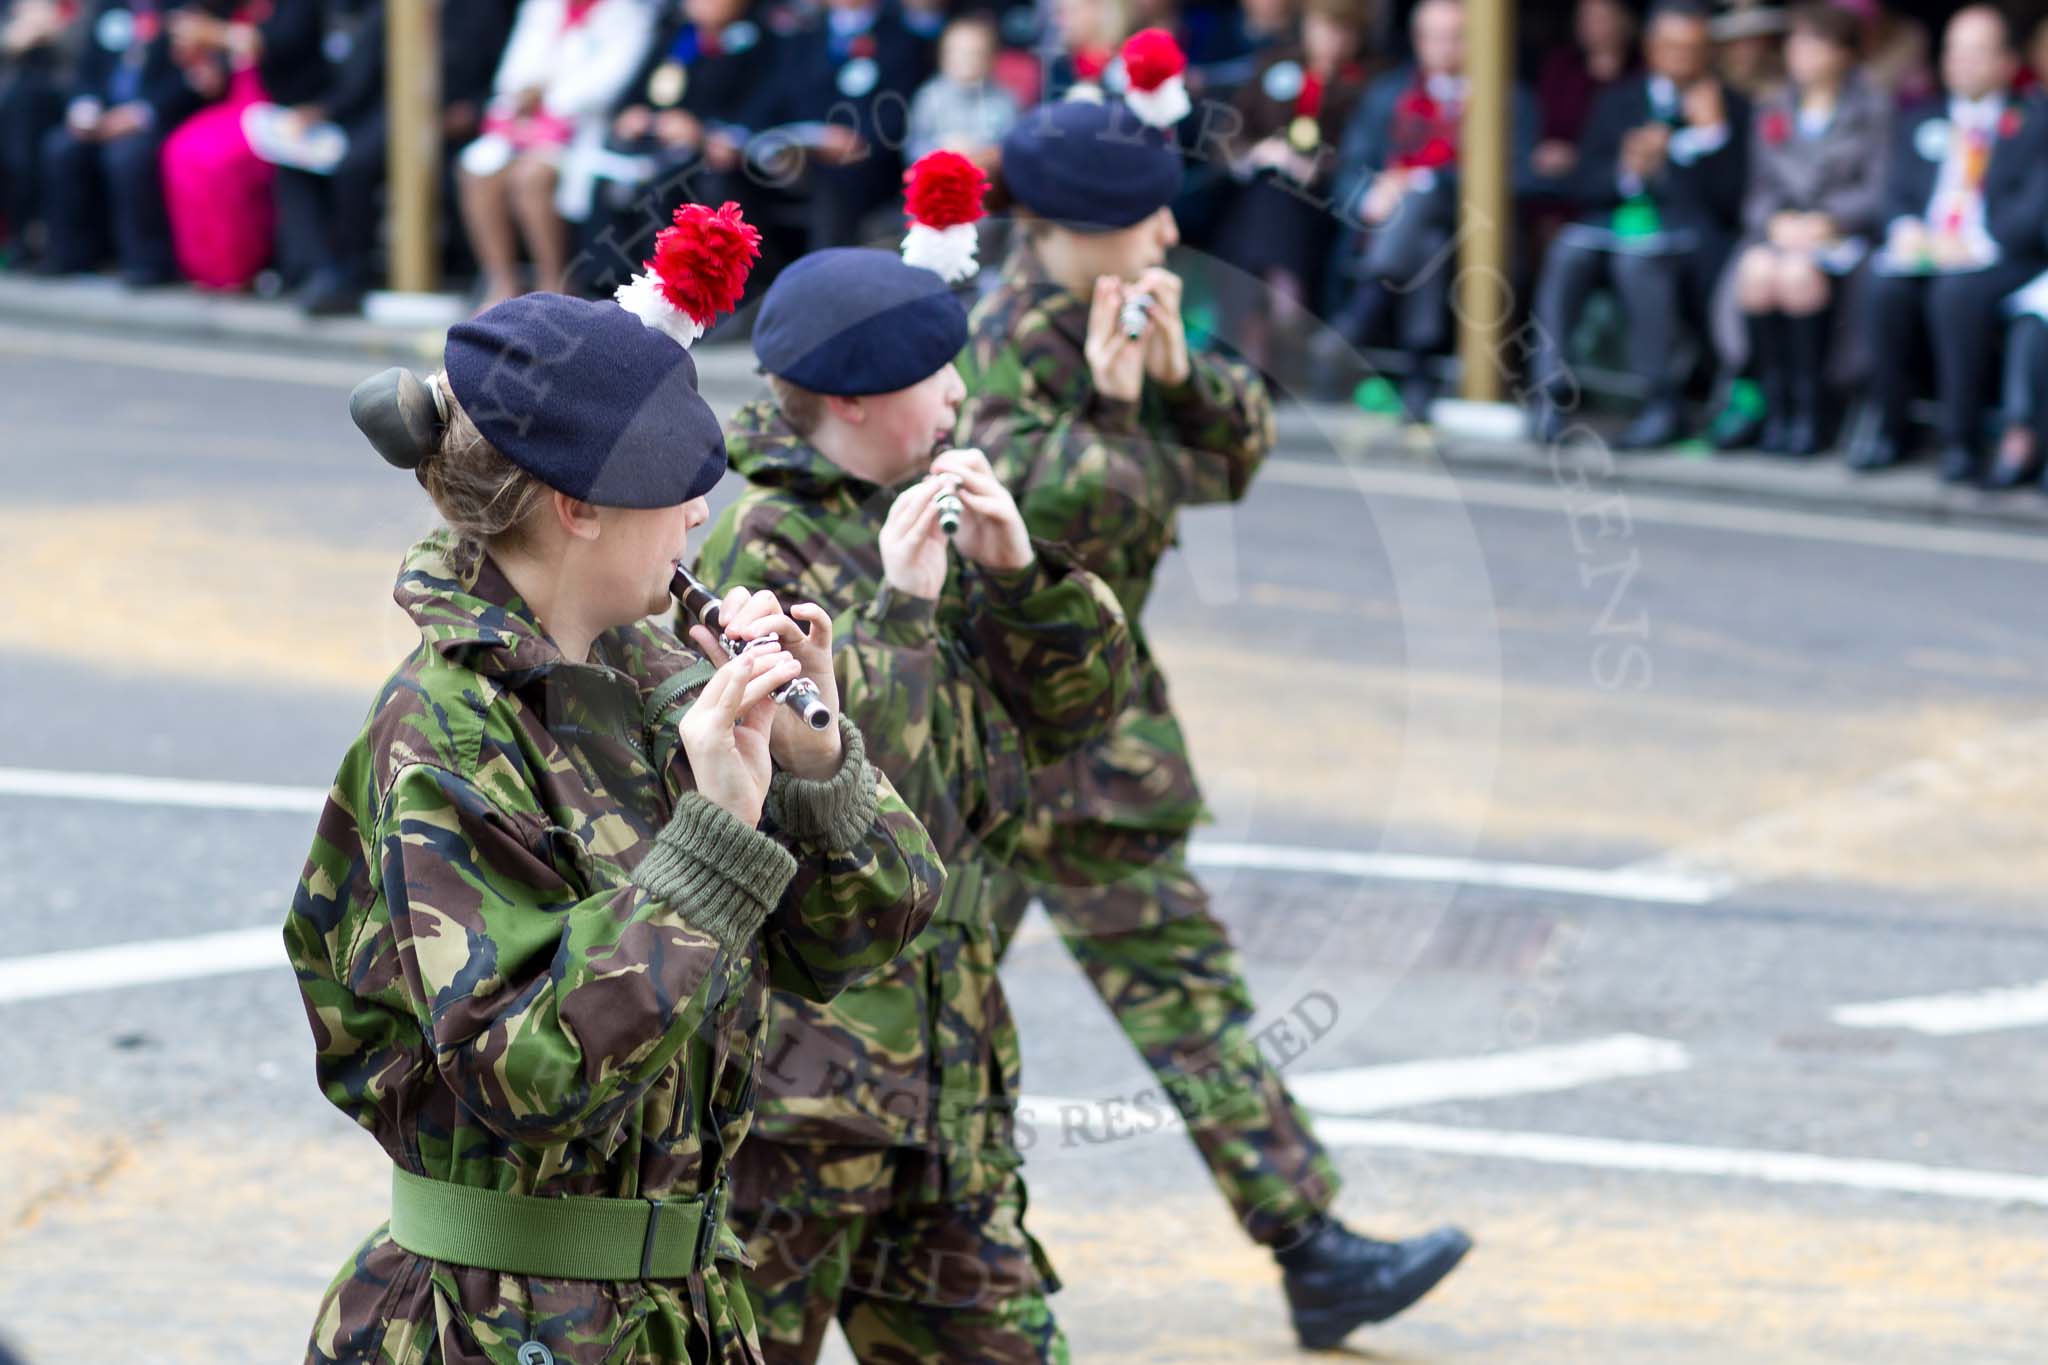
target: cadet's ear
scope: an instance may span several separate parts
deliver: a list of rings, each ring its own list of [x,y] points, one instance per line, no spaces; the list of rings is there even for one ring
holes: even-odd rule
[[[598,540],[600,532],[599,510],[596,506],[556,490],[551,493],[550,503],[558,523],[564,532],[572,538],[590,541]]]
[[[856,426],[864,424],[866,413],[864,402],[860,397],[848,397],[833,395],[824,395],[829,411],[840,421]]]

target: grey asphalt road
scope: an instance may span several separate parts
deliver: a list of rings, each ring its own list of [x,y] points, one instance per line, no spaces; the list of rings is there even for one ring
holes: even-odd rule
[[[2022,536],[1693,504],[1614,491],[1590,460],[1554,484],[1454,483],[1416,453],[1351,463],[1291,445],[1241,506],[1191,515],[1147,622],[1170,669],[1217,816],[1211,883],[1271,1022],[1308,1010],[1289,1069],[1313,1093],[1346,1176],[1345,1216],[1388,1233],[1456,1219],[1480,1248],[1438,1296],[1353,1345],[1382,1360],[2039,1360],[2048,1287],[2047,1017],[2015,1004],[1989,1028],[1949,1034],[1843,1025],[1832,1012],[1857,1003],[2048,983],[2038,811],[2048,790],[2042,547]],[[379,464],[345,423],[348,365],[126,342],[97,360],[0,340],[1,784],[31,769],[320,788],[407,637],[387,594],[399,553],[431,519],[412,480]],[[380,1215],[380,1156],[313,1092],[306,1028],[288,975],[260,970],[0,1004],[0,1331],[38,1361],[281,1361],[299,1350],[322,1284]],[[1104,1115],[1149,1083],[1055,939],[1034,925],[1006,966],[1033,1095],[1032,1220],[1067,1281],[1056,1303],[1081,1360],[1290,1359],[1272,1263],[1239,1236],[1180,1136],[1110,1133]],[[275,925],[305,854],[311,817],[0,794],[0,964],[50,953]],[[1528,1050],[1601,1044],[1655,1054],[1659,1065],[1539,1089],[1475,1082],[1459,1060],[1492,1056],[1526,1079]],[[1413,880],[1390,853],[1444,860]]]

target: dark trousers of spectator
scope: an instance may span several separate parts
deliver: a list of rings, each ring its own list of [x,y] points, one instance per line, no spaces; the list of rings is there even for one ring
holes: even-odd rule
[[[2007,429],[2031,427],[2041,441],[2048,442],[2048,322],[2037,316],[2023,315],[2013,323],[2008,335],[2003,387],[2002,418]]]
[[[1932,344],[1939,414],[1938,433],[1944,446],[1974,448],[1978,444],[2003,299],[2040,271],[2039,261],[2004,261],[1980,271],[1936,276],[1880,276],[1872,282],[1873,371],[1870,383],[1879,403],[1883,432],[1896,440],[1904,435],[1908,403],[1918,388],[1911,370],[1915,340],[1924,328]]]
[[[898,186],[892,162],[886,162],[876,153],[862,161],[844,166],[812,166],[797,189],[806,200],[807,251],[858,244],[861,220],[890,198]]]
[[[1454,192],[1446,181],[1428,190],[1405,195],[1387,221],[1365,231],[1353,275],[1360,284],[1332,324],[1351,341],[1363,344],[1381,332],[1391,310],[1398,344],[1408,355],[1413,368],[1423,356],[1447,344],[1450,286],[1457,260],[1449,248],[1454,236],[1457,206]]]
[[[387,121],[380,111],[347,128],[348,150],[330,174],[322,175],[280,167],[275,186],[279,211],[278,262],[288,285],[296,285],[310,278],[359,289],[367,286],[380,223],[380,193],[384,185],[387,157]]]
[[[161,139],[156,129],[144,130],[104,142],[81,141],[63,126],[50,131],[43,144],[50,265],[57,271],[72,273],[95,270],[106,255],[109,234],[124,277],[135,283],[164,283],[177,277],[164,204],[159,163]]]
[[[728,201],[740,202],[754,221],[760,219],[742,172],[716,172],[694,154],[668,154],[652,177],[637,184],[601,177],[596,185],[591,215],[578,228],[577,249],[569,270],[575,288],[605,296],[627,282],[652,254],[657,231],[671,224],[676,209],[685,202],[717,206]],[[755,270],[751,277],[759,288],[765,288],[767,271]]]
[[[13,72],[0,73],[0,240],[20,245],[25,229],[43,219],[43,142],[63,117],[64,105],[61,89],[46,71],[25,66]]]
[[[1684,377],[1672,371],[1671,361],[1683,316],[1703,320],[1730,248],[1723,242],[1701,243],[1685,251],[1653,254],[1604,249],[1572,240],[1569,234],[1555,242],[1539,276],[1532,316],[1538,332],[1530,381],[1562,400],[1570,372],[1566,345],[1588,296],[1600,283],[1610,282],[1620,298],[1628,332],[1626,352],[1629,368],[1643,380],[1651,400],[1673,399]]]

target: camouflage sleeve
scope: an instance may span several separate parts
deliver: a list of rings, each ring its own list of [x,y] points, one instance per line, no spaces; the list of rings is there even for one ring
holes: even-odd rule
[[[1181,443],[1171,450],[1179,484],[1177,501],[1183,505],[1240,501],[1276,440],[1273,406],[1265,383],[1248,368],[1213,355],[1192,354],[1189,381],[1178,389],[1164,391],[1165,407]]]
[[[1116,562],[1133,531],[1130,517],[1156,522],[1171,510],[1154,506],[1141,489],[1110,490],[1105,487],[1120,462],[1111,456],[1116,448],[1137,441],[1134,405],[1116,428],[1096,426],[1088,413],[1054,403],[1014,348],[997,359],[960,412],[960,443],[982,449],[1000,478],[1013,492],[1033,537],[1066,545],[1088,568],[1099,571]],[[1056,470],[1056,477],[1034,478],[1034,472]]]
[[[1080,567],[1065,548],[1040,540],[1034,564],[1020,573],[1006,574],[971,566],[963,576],[967,595],[966,624],[990,686],[1023,735],[1028,762],[1044,767],[1083,747],[1102,733],[1121,711],[1133,684],[1135,652],[1129,625],[1117,598],[1100,579]]]
[[[843,721],[847,747],[840,775],[826,782],[806,783],[780,774],[770,799],[771,831],[798,854],[797,875],[768,920],[764,939],[772,985],[820,1003],[892,960],[920,934],[936,908],[945,877],[944,867],[923,826],[864,754],[860,730]],[[865,787],[866,801],[853,803],[860,816],[824,814],[836,808],[834,788]],[[795,814],[808,803],[809,817]]]
[[[775,986],[813,1000],[828,1000],[860,977],[888,962],[921,931],[936,905],[945,870],[925,830],[884,775],[898,761],[913,762],[928,739],[929,726],[921,722],[929,703],[935,647],[928,623],[922,640],[867,622],[865,605],[844,606],[845,585],[821,581],[822,571],[800,555],[805,536],[818,533],[795,515],[758,504],[721,518],[698,554],[698,573],[715,586],[742,584],[775,592],[784,602],[813,601],[838,612],[834,616],[835,666],[847,736],[847,760],[841,775],[856,767],[874,769],[873,817],[855,839],[826,837],[823,853],[802,850],[798,877],[768,925],[769,968]],[[799,784],[781,774],[782,796],[825,784]]]
[[[938,665],[935,601],[891,594],[882,604],[863,589],[827,579],[819,558],[805,549],[823,539],[824,531],[799,514],[763,502],[721,519],[705,542],[699,558],[700,572],[717,585],[741,584],[773,591],[786,603],[811,600],[833,612],[834,664],[842,711],[861,728],[871,763],[899,779],[924,758],[931,738],[930,714]]]
[[[1152,401],[1164,404],[1162,424],[1172,427],[1172,439],[1152,434],[1142,404],[1095,395],[1077,352],[1049,331],[1041,331],[991,357],[972,383],[960,424],[962,442],[985,450],[1003,481],[1015,492],[1033,535],[1067,545],[1090,570],[1105,571],[1133,539],[1134,518],[1155,525],[1181,504],[1227,501],[1242,497],[1274,441],[1273,412],[1265,387],[1250,372],[1206,356],[1194,356],[1188,385]],[[1132,469],[1164,471],[1168,493],[1163,507],[1156,487],[1141,486]],[[1033,472],[1057,471],[1057,477],[1031,477]]]
[[[548,857],[550,835],[543,815],[515,816],[490,801],[476,785],[445,769],[417,763],[396,774],[377,825],[381,881],[408,999],[432,1046],[436,1067],[467,1109],[493,1130],[526,1143],[610,1134],[647,1084],[666,1068],[709,1013],[722,1007],[734,976],[749,963],[748,945],[797,869],[787,851],[695,793],[687,797],[628,882],[580,897]]]

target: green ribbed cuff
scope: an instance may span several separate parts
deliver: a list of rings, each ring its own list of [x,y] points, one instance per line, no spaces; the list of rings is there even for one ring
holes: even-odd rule
[[[827,780],[806,780],[779,770],[772,775],[765,811],[774,823],[804,845],[827,851],[850,851],[866,836],[874,821],[878,803],[876,772],[868,762],[860,730],[842,713],[839,720],[843,751],[839,772]]]
[[[691,791],[682,797],[671,820],[657,835],[654,848],[635,869],[630,880],[651,894],[675,906],[690,926],[712,936],[729,951],[737,953],[750,943],[796,873],[796,859],[773,839],[747,825],[702,794]]]

